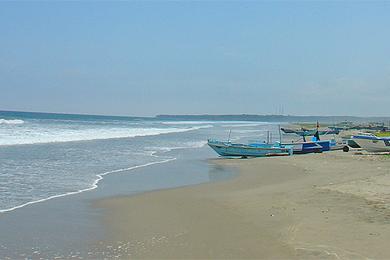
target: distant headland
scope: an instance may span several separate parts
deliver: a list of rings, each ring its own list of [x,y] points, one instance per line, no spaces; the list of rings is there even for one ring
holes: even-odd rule
[[[390,117],[368,117],[346,116],[308,116],[286,115],[262,115],[250,114],[228,115],[210,115],[207,114],[203,115],[158,115],[154,118],[161,120],[184,120],[182,121],[191,120],[196,120],[203,121],[201,120],[214,121],[251,121],[274,122],[313,122],[318,121],[330,123],[340,122],[344,121],[359,122],[388,122],[390,119]]]

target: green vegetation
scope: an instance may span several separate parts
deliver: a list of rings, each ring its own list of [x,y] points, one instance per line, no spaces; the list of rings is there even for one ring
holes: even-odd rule
[[[308,129],[312,129],[316,128],[317,124],[316,122],[314,123],[296,123],[294,124],[299,125],[299,127]],[[332,125],[324,123],[323,123],[319,122],[320,127],[322,128],[327,127]]]
[[[390,132],[379,132],[375,134],[376,136],[381,137],[390,137]]]

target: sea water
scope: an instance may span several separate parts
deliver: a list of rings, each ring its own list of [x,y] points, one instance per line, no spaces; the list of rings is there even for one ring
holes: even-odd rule
[[[206,145],[208,138],[213,138],[237,140],[250,139],[264,140],[266,131],[277,131],[277,125],[259,122],[177,121],[160,121],[153,118],[146,118],[56,114],[13,112],[0,112],[0,213],[22,208],[27,205],[58,197],[70,195],[95,189],[103,179],[105,175],[128,171],[138,168],[167,162],[179,159],[181,149],[198,149]],[[178,153],[171,153],[176,149]]]

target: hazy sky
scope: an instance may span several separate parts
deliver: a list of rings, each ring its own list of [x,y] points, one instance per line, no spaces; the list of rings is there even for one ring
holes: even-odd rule
[[[237,114],[241,113],[266,114],[279,112],[279,107],[283,105],[285,114],[326,115],[390,115],[390,2],[376,2],[334,1],[330,3],[322,2],[220,2],[92,2],[60,2],[52,3],[48,2],[0,2],[0,110],[16,110],[81,113],[132,115],[152,115],[164,113],[182,114],[187,113]]]

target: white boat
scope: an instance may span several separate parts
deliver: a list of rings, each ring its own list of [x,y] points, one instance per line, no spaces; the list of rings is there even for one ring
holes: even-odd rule
[[[363,149],[369,152],[390,152],[390,137],[378,137],[372,134],[362,134],[358,135],[352,136],[353,141],[354,141]]]

